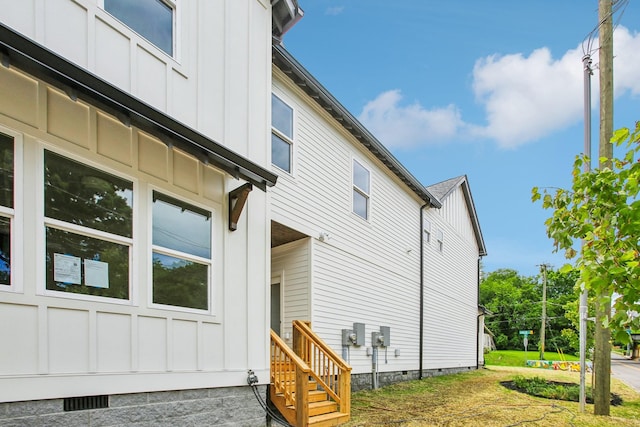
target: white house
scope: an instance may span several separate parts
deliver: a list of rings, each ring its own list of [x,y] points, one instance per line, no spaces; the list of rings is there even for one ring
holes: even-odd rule
[[[268,0],[137,0],[29,0],[19,1],[0,1],[0,149],[2,153],[0,320],[0,423],[79,425],[258,425],[265,422],[264,412],[247,384],[247,370],[252,368],[262,385],[269,382],[269,245],[270,233],[268,188],[276,183],[276,175],[269,171],[272,6]],[[296,20],[296,9],[279,11],[277,35]]]
[[[349,418],[350,390],[478,367],[478,259],[486,253],[466,176],[426,188],[279,44],[282,35],[303,16],[295,0],[25,0],[0,2],[0,389],[0,423],[31,425],[260,425],[266,423],[261,401],[270,382],[272,398],[303,405],[304,410],[283,415],[297,424],[334,425]],[[291,372],[291,360],[303,367]]]
[[[295,319],[307,319],[318,334],[352,365],[352,388],[357,389],[400,380],[476,368],[481,360],[478,306],[479,260],[486,252],[467,178],[459,177],[426,188],[414,177],[305,69],[280,44],[273,50],[272,141],[272,170],[279,175],[278,184],[271,190],[272,250],[271,272],[272,294],[272,326],[286,341],[291,342],[291,322]],[[342,338],[344,329],[356,332],[357,345]],[[383,347],[373,340],[373,333],[386,335]]]

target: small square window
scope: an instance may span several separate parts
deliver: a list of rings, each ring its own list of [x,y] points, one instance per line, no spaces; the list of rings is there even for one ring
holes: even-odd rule
[[[162,0],[104,0],[104,9],[116,18],[169,55],[173,56],[174,52],[174,8]]]
[[[436,235],[438,250],[439,252],[443,252],[443,248],[444,234],[442,230],[438,229],[437,232],[437,237]]]
[[[424,242],[427,244],[429,244],[431,240],[431,222],[427,220],[424,220],[424,229],[423,227],[424,235]]]

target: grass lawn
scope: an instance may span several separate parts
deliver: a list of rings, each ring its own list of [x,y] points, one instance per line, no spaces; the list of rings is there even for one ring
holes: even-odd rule
[[[612,379],[612,391],[624,398],[621,406],[611,406],[611,417],[593,416],[593,405],[587,403],[586,414],[579,413],[579,403],[535,397],[502,387],[499,382],[512,380],[516,375],[532,377],[537,376],[557,381],[579,383],[578,373],[497,366],[491,366],[481,370],[396,384],[376,390],[363,391],[352,394],[352,417],[347,426],[405,426],[409,427],[428,426],[578,426],[592,427],[640,426],[640,395],[616,379]]]
[[[499,366],[509,366],[520,367],[525,366],[526,360],[539,360],[539,352],[535,351],[527,351],[529,352],[510,350],[496,350],[484,355],[486,365]],[[544,356],[546,361],[558,361],[562,360],[573,361],[577,361],[580,359],[575,356],[566,354],[562,355],[554,352],[549,352],[545,351]]]

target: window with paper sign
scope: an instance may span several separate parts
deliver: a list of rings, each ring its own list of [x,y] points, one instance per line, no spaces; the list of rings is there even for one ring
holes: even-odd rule
[[[133,183],[126,180],[67,158],[45,149],[44,156],[44,221],[46,244],[45,258],[46,268],[46,290],[51,291],[80,294],[126,300],[130,299],[130,252],[132,244],[132,233]]]

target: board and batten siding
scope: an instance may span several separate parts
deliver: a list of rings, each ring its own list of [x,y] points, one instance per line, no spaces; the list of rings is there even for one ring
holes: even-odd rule
[[[17,150],[16,181],[21,185],[16,190],[16,221],[12,233],[13,243],[21,242],[21,250],[11,254],[20,280],[14,289],[0,291],[0,398],[1,402],[77,396],[246,385],[246,369],[253,368],[260,378],[268,378],[268,296],[265,284],[268,280],[268,223],[265,215],[267,195],[255,190],[235,233],[227,232],[226,193],[238,183],[220,171],[134,127],[128,127],[112,116],[80,100],[74,101],[64,93],[14,68],[0,67],[0,131],[15,138]],[[42,203],[43,152],[45,148],[133,182],[133,236],[131,254],[130,300],[117,301],[48,292],[44,288],[44,235]],[[200,313],[159,308],[150,304],[151,268],[151,193],[154,189],[212,211],[211,313]]]
[[[424,357],[423,361],[425,369],[434,369],[476,366],[478,306],[477,308],[478,247],[470,221],[468,210],[460,186],[443,201],[442,209],[430,209],[425,212],[425,218],[431,222],[432,232],[431,242],[425,245],[425,302]],[[436,229],[444,230],[444,245],[442,253],[437,249]]]
[[[218,1],[200,0],[176,1],[174,55],[170,56],[103,9],[104,0],[0,0],[0,22],[12,28],[83,68],[220,143],[262,165],[266,164],[268,157],[268,113],[271,66],[271,8],[267,0],[222,0]]]
[[[366,323],[366,347],[351,348],[351,361],[355,373],[370,372],[372,359],[366,356],[366,348],[371,345],[371,332],[382,326],[391,326],[391,343],[386,364],[381,358],[380,371],[417,370],[419,326],[419,270],[420,208],[424,203],[391,173],[356,140],[284,76],[280,70],[274,68],[273,92],[294,110],[293,167],[291,175],[280,171],[278,183],[271,192],[272,218],[312,237],[311,321],[313,329],[341,355],[341,329],[351,329],[354,322]],[[371,171],[370,218],[366,221],[352,212],[352,164],[354,158]],[[331,236],[323,242],[317,239],[323,230]],[[396,347],[401,350],[401,357],[392,356]]]

